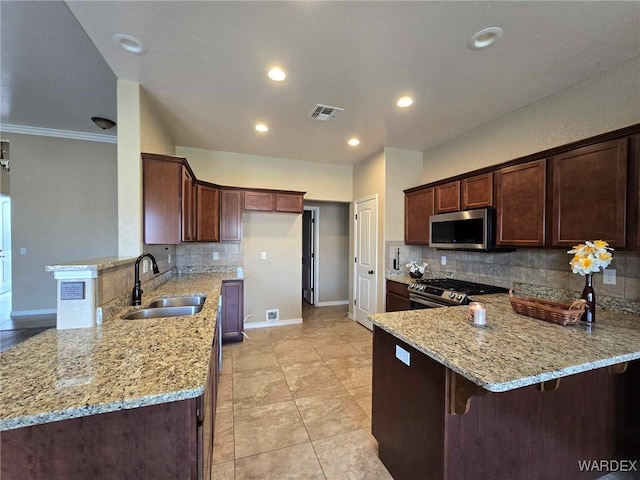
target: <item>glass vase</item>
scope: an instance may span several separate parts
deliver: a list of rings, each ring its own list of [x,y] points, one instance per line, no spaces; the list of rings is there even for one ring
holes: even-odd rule
[[[595,293],[592,282],[593,282],[593,274],[585,274],[585,286],[582,292],[581,298],[587,301],[587,308],[581,318],[581,321],[589,323],[595,322],[596,315],[595,314],[596,298]]]

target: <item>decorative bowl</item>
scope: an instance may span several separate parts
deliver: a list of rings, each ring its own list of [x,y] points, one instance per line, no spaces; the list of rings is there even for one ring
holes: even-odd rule
[[[420,278],[424,275],[421,273],[417,272],[413,272],[409,271],[409,276],[412,278]]]

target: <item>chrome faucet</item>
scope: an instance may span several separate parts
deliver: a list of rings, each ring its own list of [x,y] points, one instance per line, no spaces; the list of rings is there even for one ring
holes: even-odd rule
[[[132,294],[132,305],[137,306],[141,305],[141,302],[143,291],[141,288],[141,284],[139,276],[139,267],[141,260],[145,257],[149,257],[152,262],[152,266],[154,274],[159,274],[159,269],[154,256],[148,253],[144,253],[138,257],[135,263],[135,282]]]

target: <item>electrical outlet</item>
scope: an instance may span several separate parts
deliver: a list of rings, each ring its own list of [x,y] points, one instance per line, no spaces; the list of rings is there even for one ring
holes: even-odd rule
[[[616,285],[616,270],[614,269],[605,269],[603,273],[603,283],[605,284]]]
[[[267,252],[264,252],[264,250],[261,254],[261,258],[262,260],[266,260],[267,258]]]
[[[149,269],[148,260],[145,258],[143,261],[143,273],[147,273]]]
[[[168,254],[168,264],[171,265],[172,261],[172,254]]]
[[[27,251],[25,247],[21,247],[20,250],[20,255],[26,255]]]
[[[213,260],[219,260],[219,252],[213,252]]]
[[[441,257],[441,265],[444,266],[446,265],[446,257],[447,256],[443,255]]]
[[[410,352],[397,345],[396,346],[396,350],[395,354],[396,358],[400,360],[400,361],[408,366],[410,366]]]

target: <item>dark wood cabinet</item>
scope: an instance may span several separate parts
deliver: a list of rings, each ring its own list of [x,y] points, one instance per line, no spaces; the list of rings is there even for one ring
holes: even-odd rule
[[[460,181],[456,181],[434,187],[435,189],[435,213],[439,214],[440,213],[455,212],[460,210],[461,203],[460,194]]]
[[[488,173],[462,179],[461,182],[462,202],[461,209],[464,210],[479,208],[489,207],[493,206],[493,172]]]
[[[148,244],[179,244],[182,239],[182,204],[181,200],[183,187],[182,178],[182,162],[180,158],[155,155],[143,154],[143,191],[144,241]]]
[[[403,283],[387,280],[386,283],[386,312],[401,311],[411,310],[411,303],[409,299],[408,286]]]
[[[196,215],[195,206],[196,190],[193,176],[183,164],[182,169],[182,189],[181,193],[182,197],[182,208],[181,212],[182,218],[182,241],[194,241],[196,238]]]
[[[243,280],[232,280],[230,281],[224,281],[222,285],[222,308],[221,312],[222,330],[222,343],[233,342],[238,342],[243,340],[244,320],[244,307],[243,284]]]
[[[545,178],[546,174],[545,159],[501,169],[495,172],[496,188],[496,244],[502,246],[521,246],[525,247],[544,246],[545,242],[545,203],[546,193]]]
[[[220,189],[214,186],[198,183],[196,186],[196,240],[201,241],[216,242],[220,241]]]
[[[292,213],[303,213],[304,201],[303,195],[299,194],[276,193],[276,204],[275,209],[277,212]]]
[[[434,188],[427,188],[411,192],[405,194],[405,244],[423,244],[428,245],[429,241],[429,216],[434,214]]]
[[[224,242],[240,242],[242,238],[242,217],[244,192],[240,190],[221,189],[220,214],[220,240]]]
[[[612,247],[625,247],[626,235],[627,151],[628,138],[623,138],[580,148],[557,155],[551,161],[551,178],[553,183],[551,242],[551,246],[571,246],[589,240],[601,239],[607,241]]]
[[[275,196],[273,192],[255,191],[244,191],[244,210],[261,211],[275,211]]]
[[[629,179],[628,214],[628,248],[634,250],[640,250],[640,134],[630,138]]]

